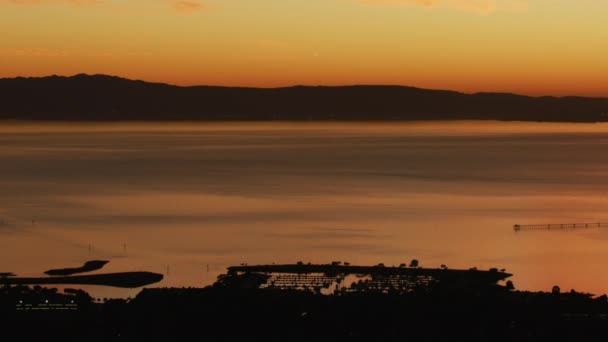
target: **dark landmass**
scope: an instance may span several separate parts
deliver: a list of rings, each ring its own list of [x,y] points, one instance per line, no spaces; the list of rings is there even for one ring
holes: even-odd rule
[[[99,341],[123,341],[190,340],[231,341],[244,339],[254,341],[513,341],[604,341],[608,333],[608,302],[606,296],[595,298],[588,294],[573,291],[560,293],[510,291],[503,287],[454,291],[434,290],[421,290],[401,295],[376,293],[360,294],[320,295],[309,292],[233,288],[217,285],[204,288],[171,288],[145,289],[132,300],[114,299],[97,302],[81,291],[62,294],[53,289],[33,288],[19,286],[0,288],[0,311],[3,337],[28,338]]]
[[[54,269],[44,272],[45,274],[53,276],[63,276],[76,274],[94,271],[102,268],[110,261],[100,260],[93,260],[91,261],[87,261],[83,266],[76,268],[72,268]]]
[[[590,294],[573,291],[563,293],[555,286],[551,293],[516,291],[512,286],[502,286],[495,283],[511,275],[494,269],[489,271],[434,269],[419,268],[415,259],[409,267],[355,266],[334,264],[328,265],[269,265],[232,267],[211,286],[203,288],[167,288],[145,289],[132,299],[113,299],[95,300],[82,290],[68,289],[63,294],[54,289],[16,285],[0,287],[0,314],[3,318],[2,337],[100,341],[141,341],[202,339],[212,341],[257,340],[272,341],[503,341],[537,341],[554,340],[603,341],[608,333],[608,299],[605,295],[595,298]],[[331,287],[323,280],[330,279],[345,281],[350,273],[367,278],[352,285],[365,291],[351,291],[346,287],[331,294],[321,294],[301,285],[304,281]],[[289,286],[260,287],[279,280],[290,279]],[[376,287],[380,281],[384,287]]]
[[[0,80],[0,119],[37,120],[113,121],[124,120],[140,121],[187,120],[227,121],[232,120],[508,120],[562,122],[599,122],[608,120],[608,98],[562,97],[533,97],[504,93],[486,93],[466,94],[452,91],[432,90],[401,86],[299,86],[273,89],[205,86],[180,87],[165,84],[144,82],[103,75],[81,75],[71,77],[13,78]]]
[[[11,272],[0,272],[0,277],[14,277],[17,275]]]
[[[555,286],[550,293],[517,291],[511,286],[499,286],[495,280],[503,280],[510,275],[497,271],[426,269],[416,267],[367,267],[331,265],[269,265],[232,267],[211,286],[203,288],[167,288],[145,289],[132,299],[113,299],[95,300],[82,290],[70,289],[60,293],[55,289],[17,285],[0,287],[0,314],[3,318],[2,337],[108,341],[204,340],[219,341],[248,340],[257,341],[410,341],[553,341],[557,340],[604,341],[608,333],[608,299],[606,295],[595,298],[591,294],[572,291],[563,293]],[[321,294],[301,288],[300,282],[329,278],[342,279],[350,271],[369,273],[369,285],[364,292],[337,291],[332,294]],[[292,279],[292,288],[260,287],[281,277]],[[396,279],[418,285],[403,291],[386,290],[397,286]],[[492,280],[479,274],[502,274]],[[380,289],[372,285],[381,280],[386,286]],[[438,281],[416,281],[427,276]],[[462,279],[483,279],[479,281],[462,281]]]
[[[228,275],[240,273],[252,274],[257,273],[267,274],[276,273],[302,274],[319,273],[327,275],[352,274],[357,275],[394,276],[408,276],[412,277],[427,276],[447,282],[451,282],[457,279],[470,278],[474,278],[483,283],[494,283],[512,276],[511,274],[493,269],[488,271],[475,269],[465,270],[438,268],[406,267],[405,264],[399,267],[389,266],[366,266],[344,265],[336,264],[332,265],[314,264],[285,264],[283,265],[245,265],[228,267]]]
[[[68,276],[28,278],[24,277],[6,278],[0,278],[0,284],[15,285],[30,285],[34,284],[43,285],[52,284],[56,285],[63,284],[92,285],[97,285],[118,287],[127,288],[135,288],[144,286],[159,282],[163,279],[163,275],[149,272],[125,272],[121,273],[113,273],[88,275]]]

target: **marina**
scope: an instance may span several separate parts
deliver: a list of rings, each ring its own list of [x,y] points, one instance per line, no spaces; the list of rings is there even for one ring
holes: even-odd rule
[[[504,271],[493,268],[489,270],[468,269],[428,268],[413,266],[408,267],[404,264],[397,266],[385,266],[381,264],[374,266],[357,266],[335,262],[327,265],[317,264],[305,264],[301,263],[281,265],[234,266],[228,268],[228,274],[218,280],[218,284],[241,288],[244,286],[265,289],[301,291],[323,294],[370,293],[403,294],[440,287],[454,290],[466,288],[486,288],[494,286],[512,276]],[[411,265],[418,264],[415,259]]]

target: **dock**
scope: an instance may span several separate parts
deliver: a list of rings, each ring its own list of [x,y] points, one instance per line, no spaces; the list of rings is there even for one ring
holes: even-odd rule
[[[598,223],[570,223],[562,224],[564,223],[556,224],[539,224],[523,225],[515,224],[512,229],[516,232],[520,231],[535,230],[554,230],[577,229],[604,228],[608,227],[608,223],[596,222]]]

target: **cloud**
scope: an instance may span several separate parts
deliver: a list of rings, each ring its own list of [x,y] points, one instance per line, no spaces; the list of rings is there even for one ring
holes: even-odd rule
[[[181,13],[188,14],[202,10],[204,7],[201,3],[194,1],[174,1],[173,4],[174,9]]]
[[[527,0],[357,0],[366,5],[405,5],[418,6],[430,8],[448,8],[457,9],[481,13],[491,13],[496,11],[509,10],[507,11],[522,10],[527,9]]]

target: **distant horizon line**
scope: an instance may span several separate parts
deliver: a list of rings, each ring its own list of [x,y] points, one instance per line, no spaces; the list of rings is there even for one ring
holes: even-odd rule
[[[562,95],[534,95],[522,93],[506,91],[481,91],[469,92],[444,88],[426,88],[413,85],[399,84],[379,84],[375,83],[371,84],[360,83],[336,85],[310,84],[296,84],[280,86],[268,86],[270,87],[258,86],[224,85],[204,84],[182,85],[161,81],[149,81],[142,79],[99,73],[76,73],[78,74],[66,75],[54,74],[43,76],[24,76],[0,77],[0,80],[23,79],[64,78],[68,79],[82,77],[102,77],[120,79],[135,82],[141,82],[151,84],[158,84],[181,88],[204,87],[229,88],[256,89],[281,89],[302,87],[317,88],[376,87],[391,87],[417,89],[431,91],[450,92],[468,95],[485,94],[494,94],[511,95],[532,98],[577,98],[600,99],[608,99],[608,96]]]

